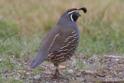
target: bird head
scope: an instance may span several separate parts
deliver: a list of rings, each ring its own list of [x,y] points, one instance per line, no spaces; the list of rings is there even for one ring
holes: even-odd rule
[[[70,22],[76,22],[80,16],[81,16],[80,11],[83,11],[85,14],[87,11],[88,10],[84,7],[80,8],[76,9],[78,8],[74,8],[66,10],[60,18],[60,20],[67,22],[67,21]]]
[[[67,10],[65,14],[67,14],[67,15],[70,19],[71,21],[76,22],[79,17],[81,16],[80,11],[83,11],[85,14],[87,11],[87,9],[83,7],[78,9],[74,8]]]

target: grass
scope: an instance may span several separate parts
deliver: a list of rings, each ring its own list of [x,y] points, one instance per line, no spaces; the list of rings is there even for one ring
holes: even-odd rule
[[[83,53],[91,55],[94,54],[98,54],[113,53],[123,54],[124,50],[123,43],[124,41],[123,36],[124,38],[123,30],[117,30],[122,27],[113,26],[109,23],[103,22],[101,20],[101,24],[99,19],[99,21],[95,21],[88,26],[89,27],[85,29],[87,30],[82,33],[80,45],[79,50],[81,53],[83,50]]]
[[[124,21],[124,10],[123,12],[124,6],[124,1],[122,0],[115,0],[117,1],[111,0],[104,1],[102,0],[79,0],[75,1],[69,0],[65,0],[61,1],[55,0],[55,2],[51,1],[45,0],[15,0],[11,1],[11,2],[7,0],[0,0],[0,57],[2,60],[2,62],[0,62],[0,71],[1,73],[4,69],[8,69],[12,70],[16,67],[13,63],[12,65],[11,62],[10,57],[14,56],[22,60],[26,57],[31,57],[35,55],[38,48],[43,35],[51,28],[54,26],[62,12],[66,9],[74,7],[80,7],[84,6],[88,8],[88,12],[85,16],[84,13],[81,18],[78,20],[78,24],[80,28],[80,34],[81,32],[80,40],[80,44],[78,50],[78,52],[80,52],[87,56],[91,56],[94,54],[101,55],[110,53],[115,54],[113,53],[122,54],[124,53],[124,27],[123,29]],[[12,82],[13,83],[20,83],[16,81],[12,79]],[[3,81],[0,77],[0,82],[2,83]],[[11,83],[11,82],[7,81],[5,82],[7,83]]]

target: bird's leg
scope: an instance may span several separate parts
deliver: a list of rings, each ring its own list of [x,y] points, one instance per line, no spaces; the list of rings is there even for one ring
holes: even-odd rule
[[[55,74],[53,76],[54,79],[56,79],[60,77],[59,68],[58,69],[58,64],[54,64],[56,68],[55,70]]]
[[[52,78],[53,79],[58,79],[56,80],[62,79],[68,81],[69,81],[69,79],[65,77],[62,76],[59,71],[59,65],[58,64],[56,65],[54,64],[56,68],[55,73]],[[68,82],[67,81],[67,83],[68,83]]]

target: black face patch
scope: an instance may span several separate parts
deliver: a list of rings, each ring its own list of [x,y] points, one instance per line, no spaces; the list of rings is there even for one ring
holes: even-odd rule
[[[78,12],[73,12],[69,15],[72,22],[73,20],[75,23],[80,15]]]
[[[80,15],[79,13],[73,13],[72,15],[73,21],[74,19],[75,23]]]

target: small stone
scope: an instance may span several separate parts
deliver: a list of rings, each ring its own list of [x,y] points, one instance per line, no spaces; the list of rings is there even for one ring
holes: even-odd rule
[[[73,73],[73,71],[74,70],[70,69],[69,68],[68,73]]]
[[[36,75],[35,74],[34,79],[40,79],[41,76],[40,75]]]
[[[32,74],[30,72],[26,72],[27,76],[28,75]]]
[[[61,69],[65,69],[67,67],[64,65],[59,65],[60,70]]]
[[[2,62],[2,58],[0,58],[0,62]]]

